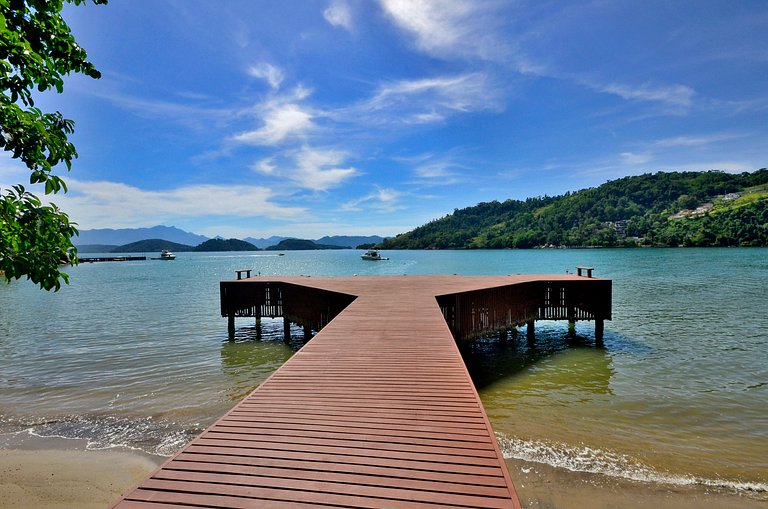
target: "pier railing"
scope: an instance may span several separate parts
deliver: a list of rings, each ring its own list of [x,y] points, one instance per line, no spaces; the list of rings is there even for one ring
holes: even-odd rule
[[[436,296],[436,300],[455,339],[460,340],[472,339],[526,324],[531,332],[535,320],[568,320],[572,325],[577,321],[594,321],[597,339],[602,337],[603,320],[611,320],[611,304],[612,284],[610,280],[591,278],[529,281]],[[230,318],[232,332],[235,317],[282,317],[307,329],[319,331],[348,306],[356,298],[347,294],[284,282],[240,280],[220,283],[221,315]]]
[[[276,282],[240,281],[234,284],[222,280],[220,284],[221,306],[221,315],[229,317],[283,317],[292,322],[318,332],[353,301],[354,297],[346,294],[286,283]]]
[[[456,339],[470,339],[540,320],[567,320],[572,323],[576,321],[593,320],[601,327],[603,320],[611,320],[611,281],[591,279],[579,281],[535,281],[440,296],[437,300],[444,317]]]

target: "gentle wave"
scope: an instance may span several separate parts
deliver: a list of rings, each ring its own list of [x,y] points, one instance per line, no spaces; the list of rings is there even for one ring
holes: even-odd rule
[[[614,452],[584,446],[576,447],[558,443],[540,441],[522,440],[496,432],[497,440],[504,458],[524,460],[530,462],[541,463],[575,472],[599,474],[633,481],[684,486],[697,485],[732,490],[740,492],[768,493],[768,483],[734,481],[723,479],[707,479],[689,475],[682,475],[662,472],[629,456]]]
[[[178,424],[155,419],[151,417],[137,419],[109,416],[89,417],[69,416],[58,419],[35,422],[16,422],[14,428],[16,434],[23,433],[42,438],[56,438],[86,441],[86,450],[97,450],[123,448],[140,451],[153,455],[167,457],[171,456],[203,430],[197,427],[182,428]]]

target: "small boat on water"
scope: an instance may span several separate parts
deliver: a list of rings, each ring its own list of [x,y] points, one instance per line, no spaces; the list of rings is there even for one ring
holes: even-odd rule
[[[377,261],[382,260],[388,260],[388,258],[382,257],[378,251],[373,249],[369,249],[363,254],[361,256],[362,259],[365,260]]]
[[[160,257],[154,258],[151,259],[155,260],[174,260],[177,256],[169,250],[163,250],[160,255]]]

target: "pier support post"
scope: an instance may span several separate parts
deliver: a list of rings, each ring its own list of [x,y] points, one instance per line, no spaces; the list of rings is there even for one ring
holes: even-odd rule
[[[596,346],[603,346],[604,326],[604,319],[595,319],[595,338]]]
[[[503,344],[507,343],[508,337],[508,332],[506,328],[502,329],[499,333],[499,341]]]
[[[576,335],[576,327],[575,329],[576,324],[575,317],[575,308],[569,307],[567,311],[568,321],[568,335],[572,337]]]
[[[290,320],[286,317],[284,317],[284,341],[285,343],[289,343],[291,339],[290,322]]]
[[[261,317],[257,316],[255,319],[255,324],[256,340],[261,340],[262,338],[262,330]]]
[[[235,337],[235,317],[234,313],[230,313],[229,315],[228,313],[228,338],[230,341],[234,341]]]
[[[534,342],[535,340],[535,320],[529,320],[527,323],[527,339],[529,343],[530,344]]]
[[[309,325],[305,324],[303,327],[303,338],[304,342],[308,342],[312,337],[311,327]]]

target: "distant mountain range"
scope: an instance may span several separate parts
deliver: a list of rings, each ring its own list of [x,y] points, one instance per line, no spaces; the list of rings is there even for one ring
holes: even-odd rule
[[[81,230],[79,236],[73,239],[80,253],[111,252],[145,252],[169,249],[176,251],[192,251],[196,247],[208,241],[215,240],[205,236],[187,232],[178,228],[159,225],[149,228],[121,229],[103,229]],[[385,239],[380,236],[326,236],[311,242],[321,246],[333,246],[349,248],[354,248],[362,244],[378,244]],[[273,236],[266,238],[259,238],[247,237],[241,240],[262,249],[277,245],[284,241],[293,239],[291,237]]]
[[[385,238],[378,236],[325,236],[318,239],[309,239],[316,244],[327,246],[335,246],[345,248],[354,248],[363,244],[377,244],[382,242]],[[285,240],[296,239],[293,237],[287,237],[273,236],[266,238],[260,238],[246,237],[243,240],[255,245],[260,249],[265,249],[268,247],[274,246]]]
[[[209,237],[192,233],[173,227],[159,225],[149,228],[121,229],[102,229],[80,230],[80,235],[72,240],[77,247],[88,245],[110,245],[115,247],[148,239],[161,239],[180,244],[195,246],[210,239]]]

